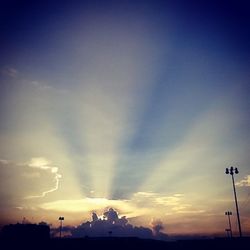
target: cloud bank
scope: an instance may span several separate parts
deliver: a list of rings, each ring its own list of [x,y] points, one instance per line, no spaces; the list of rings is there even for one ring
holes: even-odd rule
[[[167,239],[167,235],[159,232],[163,229],[163,224],[159,221],[154,221],[153,227],[154,233],[153,233],[152,229],[145,227],[141,227],[134,226],[128,223],[128,220],[125,215],[120,217],[117,211],[112,208],[108,208],[108,209],[104,211],[103,215],[98,217],[98,216],[94,211],[92,214],[92,221],[87,221],[76,227],[64,227],[63,231],[72,237],[103,237],[107,236],[118,237],[131,237],[146,238],[157,239],[161,236],[161,239]],[[52,230],[54,236],[58,236],[59,229],[57,228]]]

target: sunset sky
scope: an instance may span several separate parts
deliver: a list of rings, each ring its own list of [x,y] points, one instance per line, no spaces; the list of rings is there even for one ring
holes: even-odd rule
[[[88,1],[1,1],[0,8],[1,39],[0,54],[0,224],[21,222],[24,216],[30,222],[36,223],[42,220],[57,226],[59,216],[64,216],[66,225],[76,225],[90,218],[92,210],[101,216],[106,208],[111,207],[127,217],[131,224],[149,227],[152,220],[160,220],[164,226],[164,232],[170,235],[183,234],[224,234],[228,226],[225,211],[232,211],[233,234],[237,234],[236,214],[232,186],[231,176],[225,174],[225,167],[236,166],[240,172],[235,177],[243,234],[250,234],[250,111],[250,8],[245,1],[210,1],[206,4],[198,4],[194,1],[153,1],[143,0],[99,1]]]

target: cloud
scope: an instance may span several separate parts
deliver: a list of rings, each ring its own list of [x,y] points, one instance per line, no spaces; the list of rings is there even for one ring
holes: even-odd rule
[[[104,206],[105,207],[114,207],[123,214],[127,214],[130,218],[133,217],[140,216],[147,213],[149,211],[145,208],[142,208],[133,203],[132,201],[128,200],[111,200],[104,198],[95,198],[85,197],[85,198],[77,200],[60,200],[44,203],[38,205],[39,208],[52,211],[63,212],[70,212],[74,213],[83,212],[87,212],[95,210],[102,210]],[[110,212],[109,214],[106,214],[106,216],[111,216]],[[115,214],[112,215],[115,216]]]
[[[49,161],[44,158],[34,158],[27,162],[17,162],[6,160],[0,159],[0,173],[1,177],[0,188],[0,198],[2,202],[2,206],[0,206],[0,209],[5,207],[9,209],[9,204],[12,207],[25,207],[30,206],[36,207],[28,201],[27,202],[27,198],[39,197],[30,194],[35,193],[41,193],[43,194],[38,196],[41,197],[49,192],[51,192],[58,188],[58,184],[60,176],[58,172],[58,168],[53,165],[47,165]],[[53,185],[54,184],[53,188],[48,188],[49,185]],[[46,190],[45,192],[40,190]]]
[[[68,91],[64,88],[60,87],[61,88],[57,87],[56,87],[50,84],[43,81],[31,80],[33,81],[25,80],[24,80],[26,83],[36,88],[36,89],[41,91],[41,94],[43,90],[44,92],[45,93],[52,92],[56,94],[66,94],[67,92]],[[47,91],[49,92],[46,92]]]
[[[115,223],[118,219],[118,214],[113,208],[109,208],[109,210],[104,213],[104,218],[106,218],[108,222],[112,223],[111,224]]]
[[[191,204],[185,201],[185,197],[181,194],[174,194],[170,196],[165,196],[159,193],[147,192],[137,192],[129,199],[119,199],[115,200],[103,198],[91,197],[87,197],[80,199],[71,199],[59,200],[42,203],[38,205],[39,208],[52,211],[72,213],[87,212],[95,210],[100,210],[104,207],[113,207],[119,211],[122,215],[126,215],[130,218],[143,216],[147,216],[153,213],[155,213],[154,209],[157,209],[163,213],[167,208],[169,212],[175,213],[177,211],[184,210],[188,208],[190,211]],[[114,218],[118,215],[112,210],[106,212],[105,216],[108,218]]]
[[[10,162],[9,161],[4,159],[0,159],[0,164],[1,166],[6,165]]]
[[[49,90],[53,88],[53,87],[47,84],[39,82],[40,81],[31,81],[30,83],[34,86],[39,87],[37,88],[45,89]]]
[[[16,206],[18,207],[14,207],[19,210],[23,210],[24,208],[21,206]]]
[[[52,163],[45,158],[43,157],[35,157],[37,158],[32,158],[28,164],[28,166],[36,168],[47,169],[51,168],[48,165]]]
[[[134,193],[134,196],[137,197],[145,197],[149,198],[154,197],[158,194],[157,193],[151,192],[138,192]]]
[[[9,76],[9,77],[13,78],[17,76],[18,72],[15,68],[9,67],[5,67],[5,68],[1,70],[3,71],[1,71],[3,75]]]
[[[149,204],[153,204],[151,205],[162,207],[162,206],[167,207],[171,210],[180,209],[180,207],[183,207],[184,198],[184,194],[180,194],[166,195],[154,192],[135,192],[131,198],[135,204],[146,205],[144,206],[149,206]]]
[[[203,210],[179,210],[181,211],[177,211],[177,213],[182,214],[197,214],[204,213],[207,211]]]
[[[245,176],[241,181],[240,181],[236,183],[236,186],[243,187],[249,187],[250,185],[250,175]]]
[[[159,235],[160,231],[164,229],[162,221],[159,219],[154,219],[151,221],[151,225],[155,234],[155,235]]]
[[[152,192],[138,192],[133,195],[131,200],[136,206],[140,207],[144,207],[148,208],[144,215],[144,221],[149,215],[153,215],[159,217],[166,216],[170,216],[177,219],[179,217],[183,214],[193,216],[193,214],[201,214],[206,212],[204,204],[195,205],[194,200],[194,195],[188,197],[184,194],[178,193],[170,195],[165,195],[160,193]]]
[[[49,171],[54,175],[54,179],[55,183],[54,187],[46,191],[42,192],[42,194],[40,195],[31,196],[27,196],[26,199],[41,198],[46,196],[46,194],[53,192],[57,190],[59,186],[59,181],[62,176],[61,174],[58,174],[58,167],[53,166],[50,161],[43,157],[39,157],[35,158],[32,158],[28,164],[28,166],[32,168],[36,168]]]
[[[154,224],[155,230],[159,233],[155,236],[150,228],[134,226],[128,223],[128,219],[124,216],[120,217],[117,211],[112,208],[110,208],[104,211],[103,216],[98,217],[96,213],[92,213],[92,222],[87,221],[76,227],[66,227],[62,229],[66,232],[70,232],[72,237],[86,237],[84,236],[97,237],[109,236],[118,237],[129,237],[150,238],[157,238],[160,233],[160,230],[164,227],[159,222]],[[59,228],[53,229],[53,233],[57,235]],[[166,237],[168,235],[162,234]],[[100,217],[104,217],[102,220]]]
[[[98,217],[96,213],[94,211],[92,214],[92,221],[97,221],[98,219]]]

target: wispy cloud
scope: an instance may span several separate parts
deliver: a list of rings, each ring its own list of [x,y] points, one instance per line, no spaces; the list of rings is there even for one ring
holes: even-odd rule
[[[62,87],[57,87],[50,83],[44,82],[46,81],[38,80],[24,80],[27,84],[28,85],[35,87],[38,90],[46,92],[50,92],[52,91],[56,94],[63,95],[67,93],[68,92],[67,89],[66,89]]]
[[[37,161],[31,161],[27,162],[8,160],[9,161],[2,160],[0,163],[0,174],[1,178],[0,187],[0,198],[2,202],[0,206],[0,211],[4,207],[10,210],[15,206],[18,207],[22,206],[23,207],[27,205],[29,206],[33,205],[36,201],[27,200],[27,197],[31,198],[36,194],[40,193],[43,195],[35,195],[40,197],[46,195],[47,191],[52,191],[59,186],[56,179],[60,177],[57,168],[50,165],[48,169],[45,163],[49,161],[42,161],[40,166]],[[45,190],[45,193],[42,192]]]
[[[136,192],[138,193],[134,193],[131,199],[134,203],[139,205],[140,206],[150,206],[157,207],[161,210],[164,206],[164,209],[168,208],[168,211],[174,213],[177,211],[186,209],[192,207],[192,205],[187,203],[183,194],[164,195],[160,193],[152,192]]]
[[[249,187],[250,185],[250,175],[245,176],[241,181],[240,181],[236,183],[236,186],[243,187]]]
[[[182,214],[199,214],[204,213],[207,211],[205,210],[181,210],[177,211],[177,213]]]
[[[80,212],[89,212],[94,211],[101,210],[106,207],[113,207],[120,211],[120,214],[124,214],[128,216],[129,217],[134,217],[142,215],[146,213],[148,209],[142,208],[141,208],[135,204],[131,201],[127,200],[111,200],[104,198],[91,198],[87,197],[82,199],[76,200],[59,200],[40,204],[39,207],[43,209],[52,211],[71,212],[75,213]]]
[[[6,67],[2,69],[1,72],[2,74],[12,78],[16,77],[18,73],[17,69],[10,67]]]
[[[39,157],[37,158],[32,158],[30,162],[28,164],[29,167],[41,169],[50,171],[54,176],[55,186],[52,188],[43,192],[42,193],[41,195],[29,196],[25,197],[26,199],[41,198],[46,196],[46,194],[53,192],[57,190],[59,186],[59,182],[60,178],[62,178],[61,174],[58,173],[58,167],[53,166],[50,161],[43,157]]]
[[[52,86],[45,83],[41,83],[40,81],[31,81],[30,83],[34,86],[38,87],[38,88],[46,90],[50,90],[54,88],[53,86],[52,88]]]
[[[6,165],[10,162],[9,161],[4,159],[0,159],[1,166]]]
[[[130,218],[133,217],[144,216],[148,216],[155,213],[155,209],[162,211],[166,209],[166,207],[171,214],[182,212],[190,213],[188,212],[193,209],[192,205],[187,203],[183,198],[183,194],[174,194],[171,196],[163,196],[162,194],[149,192],[136,192],[131,199],[127,200],[112,200],[104,198],[94,198],[86,197],[82,199],[76,200],[59,200],[40,204],[39,206],[40,208],[52,211],[57,211],[72,212],[76,213],[81,212],[87,212],[99,210],[103,209],[105,207],[113,207]],[[195,212],[198,209],[194,209]]]

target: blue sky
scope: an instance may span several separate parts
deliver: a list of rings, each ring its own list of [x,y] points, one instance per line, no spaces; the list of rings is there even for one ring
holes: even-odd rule
[[[2,25],[1,34],[2,39],[0,68],[1,72],[0,111],[1,115],[0,130],[0,150],[2,185],[1,198],[2,222],[17,220],[28,215],[38,221],[42,219],[54,222],[58,212],[66,213],[69,224],[77,224],[80,215],[86,219],[91,211],[111,206],[138,224],[148,225],[151,218],[160,218],[167,227],[166,233],[223,233],[225,225],[224,210],[234,209],[230,179],[224,173],[225,168],[232,165],[241,169],[237,178],[239,197],[242,204],[243,229],[250,232],[249,212],[246,208],[249,201],[249,79],[249,66],[250,62],[248,5],[242,1],[220,1],[196,4],[194,0],[187,3],[180,1],[119,1],[43,2],[35,1],[31,3],[3,2],[1,15]],[[182,220],[186,225],[179,225]]]

